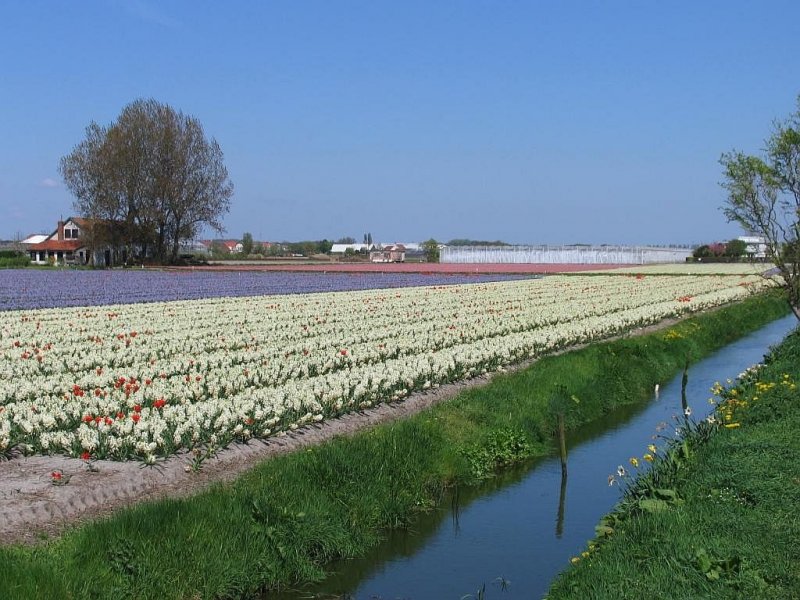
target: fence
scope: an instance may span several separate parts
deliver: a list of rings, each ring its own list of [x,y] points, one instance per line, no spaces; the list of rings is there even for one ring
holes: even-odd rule
[[[690,248],[682,247],[611,246],[556,246],[542,245],[538,246],[458,246],[441,248],[440,263],[498,263],[575,264],[629,264],[674,263],[684,262],[692,252]]]

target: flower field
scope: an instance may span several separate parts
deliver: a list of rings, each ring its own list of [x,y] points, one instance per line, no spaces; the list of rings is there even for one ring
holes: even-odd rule
[[[233,297],[293,293],[307,293],[358,290],[510,280],[524,275],[483,274],[413,273],[336,273],[312,272],[304,273],[244,271],[229,272],[187,268],[179,271],[129,270],[44,270],[22,269],[0,271],[0,310],[50,308],[68,306],[90,306],[107,304],[183,300],[218,297]]]
[[[596,340],[639,326],[740,299],[771,283],[759,277],[636,276],[557,276],[540,279],[475,284],[294,295],[221,298],[153,303],[0,312],[0,451],[16,447],[27,453],[61,453],[85,458],[136,459],[150,462],[183,449],[223,446],[236,439],[262,437],[382,402],[401,399],[411,392],[474,376],[570,345]]]

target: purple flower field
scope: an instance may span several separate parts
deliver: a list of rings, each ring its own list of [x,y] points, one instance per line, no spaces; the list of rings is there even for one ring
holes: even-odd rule
[[[0,310],[48,308],[63,306],[83,306],[225,297],[360,290],[486,282],[526,278],[528,276],[486,274],[466,275],[395,273],[335,273],[247,272],[187,272],[119,270],[54,270],[10,269],[0,271]]]

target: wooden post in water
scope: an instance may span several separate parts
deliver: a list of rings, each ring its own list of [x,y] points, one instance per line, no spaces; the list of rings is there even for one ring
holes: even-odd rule
[[[458,533],[460,530],[460,488],[456,482],[455,489],[452,494],[451,501],[451,510],[452,519],[454,530]]]
[[[563,531],[567,475],[567,456],[565,426],[565,418],[563,412],[559,412],[557,416],[559,444],[560,457],[561,463],[561,480],[560,493],[557,517],[556,530],[556,537],[561,538]]]
[[[688,418],[687,412],[688,406],[686,391],[688,380],[689,359],[687,358],[686,360],[682,378],[681,397],[681,404],[684,416]]]
[[[559,445],[562,474],[566,475],[567,469],[567,455],[565,433],[565,419],[563,413],[559,413],[557,417],[558,421],[558,427]]]
[[[557,514],[556,533],[556,538],[561,538],[563,533],[565,509],[566,492],[567,484],[567,473],[565,469],[562,469],[558,510]]]

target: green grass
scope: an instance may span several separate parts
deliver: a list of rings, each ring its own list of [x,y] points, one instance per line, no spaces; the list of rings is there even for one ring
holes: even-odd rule
[[[568,429],[589,422],[621,405],[644,401],[657,383],[665,381],[681,369],[686,359],[696,360],[787,312],[785,301],[775,295],[766,295],[682,322],[669,330],[600,344],[542,360],[521,371],[497,377],[489,386],[473,389],[414,417],[267,461],[230,484],[220,485],[189,499],[152,502],[122,511],[109,519],[83,526],[33,548],[0,546],[0,598],[247,598],[263,590],[321,578],[326,564],[333,559],[360,555],[377,542],[383,529],[411,524],[416,514],[437,504],[447,486],[472,482],[489,476],[502,465],[553,451],[553,400],[558,397],[566,408]]]
[[[30,266],[31,262],[30,258],[26,255],[19,256],[0,256],[0,268],[10,268],[8,269],[24,268]]]
[[[767,366],[759,374],[761,389],[753,382],[736,386],[736,395],[726,392],[729,397],[746,399],[747,405],[734,408],[730,424],[740,424],[735,428],[700,426],[688,434],[689,458],[682,457],[678,469],[657,461],[653,467],[659,487],[668,486],[683,502],[669,503],[652,513],[641,509],[637,498],[650,487],[653,476],[640,477],[615,513],[603,521],[615,529],[597,548],[556,580],[548,596],[549,600],[580,598],[640,598],[783,599],[800,598],[800,436],[800,347],[800,331],[793,333],[772,354]],[[763,384],[776,383],[770,390]]]

